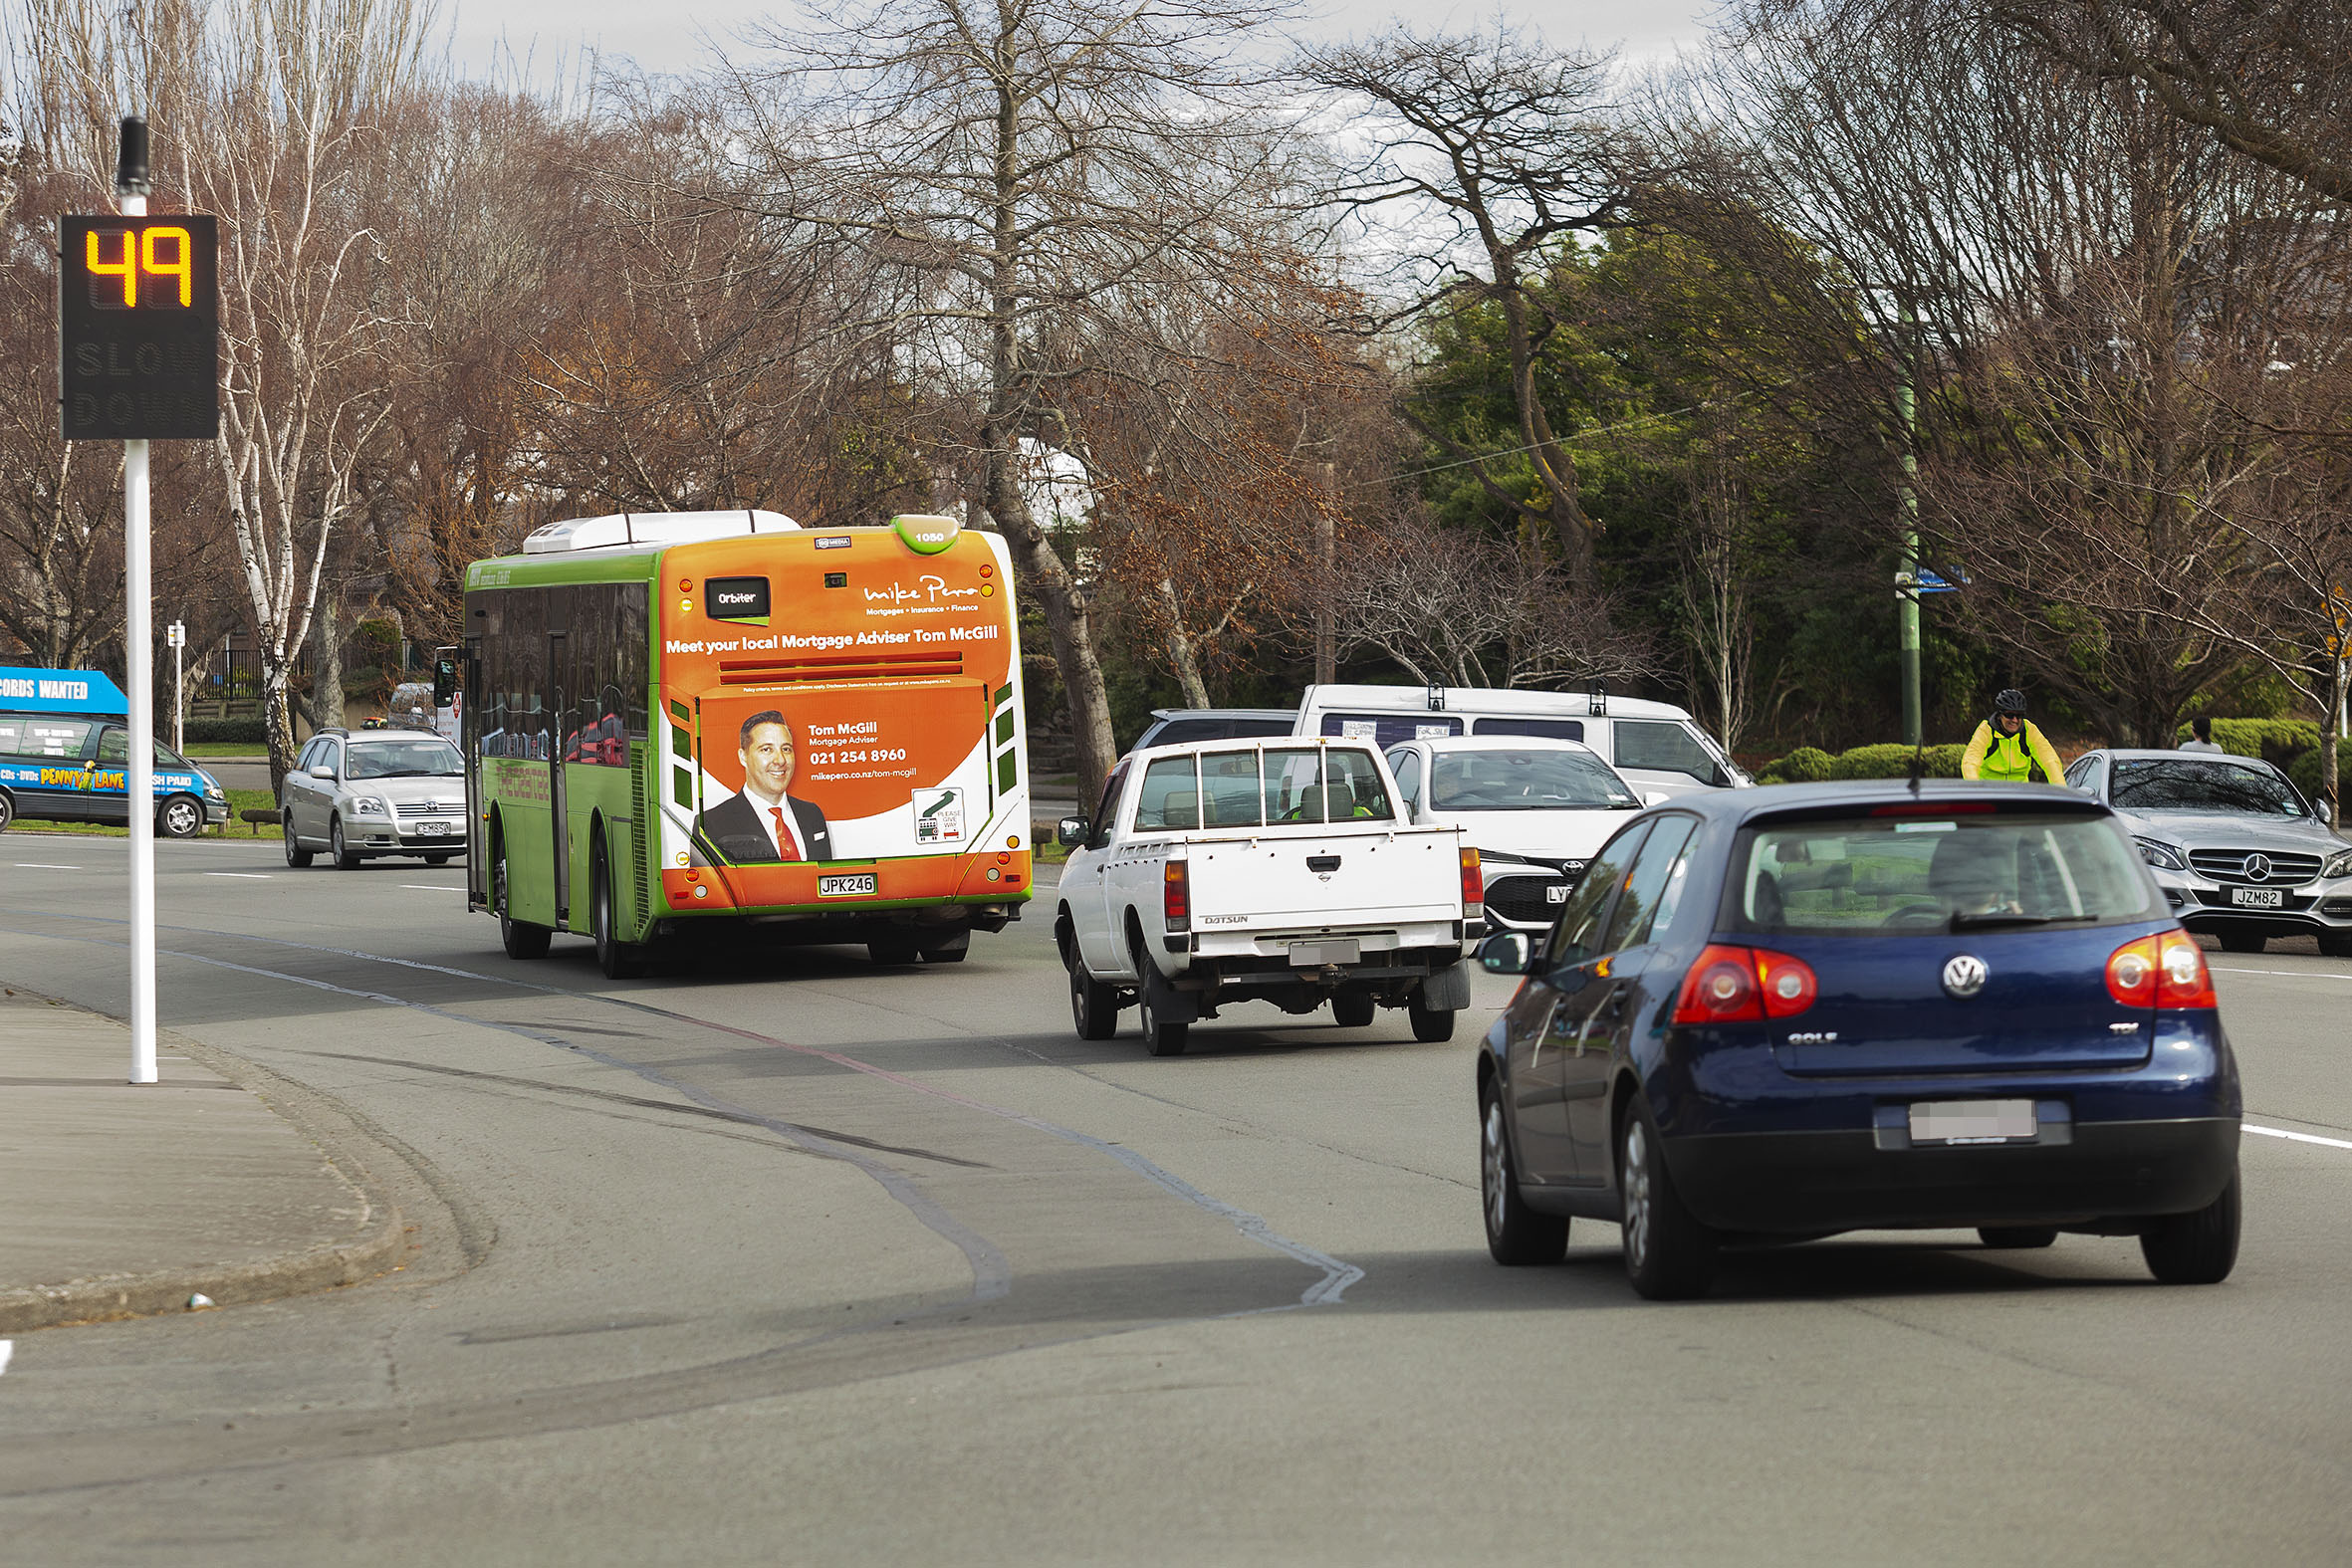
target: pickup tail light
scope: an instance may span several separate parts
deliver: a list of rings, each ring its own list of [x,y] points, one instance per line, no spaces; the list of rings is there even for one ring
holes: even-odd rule
[[[1188,929],[1190,916],[1187,861],[1171,860],[1164,865],[1163,904],[1165,930],[1179,933]]]
[[[1461,893],[1466,919],[1483,919],[1483,877],[1479,850],[1474,847],[1466,847],[1460,850]]]
[[[2218,1001],[2202,951],[2185,931],[2177,927],[2123,944],[2107,960],[2105,975],[2110,996],[2127,1007],[2185,1009],[2218,1008]]]
[[[1673,1019],[1676,1025],[1728,1023],[1793,1016],[1807,1010],[1818,997],[1818,977],[1803,961],[1774,951],[1712,943],[1694,960],[1681,989]]]

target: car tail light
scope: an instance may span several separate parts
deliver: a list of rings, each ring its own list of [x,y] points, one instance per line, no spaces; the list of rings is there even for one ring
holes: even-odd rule
[[[1165,864],[1163,902],[1165,929],[1171,932],[1185,931],[1189,925],[1189,888],[1187,862],[1180,860],[1171,860]]]
[[[2127,943],[2110,956],[2105,971],[2110,996],[2126,1006],[2177,1008],[2212,1008],[2219,1005],[2202,951],[2184,930],[2176,928]]]
[[[1695,960],[1680,991],[1673,1021],[1679,1025],[1761,1020],[1764,1015],[1753,953],[1744,947],[1710,944]]]
[[[2218,1001],[2202,951],[2186,932],[2177,929],[2159,934],[2160,954],[2157,983],[2159,1008],[2218,1008]]]
[[[1782,1018],[1801,1013],[1811,1007],[1818,995],[1818,980],[1808,965],[1795,958],[1766,950],[1754,950],[1754,958],[1764,1009],[1769,1017]]]
[[[1791,1017],[1810,1008],[1818,995],[1817,977],[1807,964],[1793,957],[1768,950],[1717,944],[1705,948],[1686,976],[1673,1020],[1677,1024],[1721,1023]]]
[[[1479,850],[1474,847],[1467,847],[1460,850],[1461,892],[1467,918],[1481,918],[1483,914],[1483,877]]]

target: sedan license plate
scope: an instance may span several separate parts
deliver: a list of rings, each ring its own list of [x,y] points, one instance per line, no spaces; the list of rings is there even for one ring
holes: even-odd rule
[[[1909,1107],[1910,1137],[1916,1144],[1993,1144],[2034,1140],[2038,1134],[2034,1103],[2029,1100],[1918,1102]]]
[[[820,876],[819,891],[821,897],[868,895],[877,892],[877,878],[875,872]]]
[[[2259,908],[2283,908],[2284,893],[2280,889],[2237,886],[2231,889],[2231,901],[2234,906]]]
[[[443,821],[423,821],[413,824],[412,830],[416,835],[428,837],[449,836],[453,824]]]

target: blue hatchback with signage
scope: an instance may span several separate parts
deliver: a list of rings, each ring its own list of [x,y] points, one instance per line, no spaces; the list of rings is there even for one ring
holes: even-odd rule
[[[1594,856],[1548,935],[1502,934],[1481,948],[1485,968],[1526,978],[1477,1056],[1486,1232],[1493,1256],[1507,1265],[1557,1261],[1575,1217],[1619,1223],[1630,1281],[1653,1299],[1704,1294],[1724,1245],[1794,1241],[1860,1229],[1972,1229],[1989,1248],[2041,1248],[2064,1232],[2137,1236],[2150,1271],[2167,1283],[2216,1283],[2232,1271],[2239,1237],[2239,1082],[2203,953],[2174,917],[2119,821],[2099,802],[2050,786],[1926,782],[1807,784],[1684,796],[1633,819]]]
[[[118,685],[101,672],[0,667],[0,831],[19,818],[121,824],[126,823],[127,704]],[[154,747],[153,782],[157,833],[184,839],[227,820],[227,800],[219,782],[158,742]]]

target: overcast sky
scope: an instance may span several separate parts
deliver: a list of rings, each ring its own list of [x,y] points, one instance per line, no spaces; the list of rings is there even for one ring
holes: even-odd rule
[[[470,75],[485,75],[503,46],[534,63],[533,77],[544,80],[558,59],[573,71],[587,51],[630,59],[654,74],[687,71],[706,58],[705,37],[724,39],[765,15],[790,13],[788,0],[453,0],[446,1],[454,10],[454,47],[459,68]],[[1697,42],[1719,0],[1520,0],[1506,8],[1516,19],[1531,24],[1555,44],[1622,45],[1628,58],[1668,56],[1678,44]],[[1455,5],[1446,0],[1396,0],[1357,6],[1325,0],[1314,7],[1319,16],[1298,29],[1308,36],[1336,38],[1377,31],[1395,17],[1421,29],[1476,26],[1493,18],[1494,5]]]

